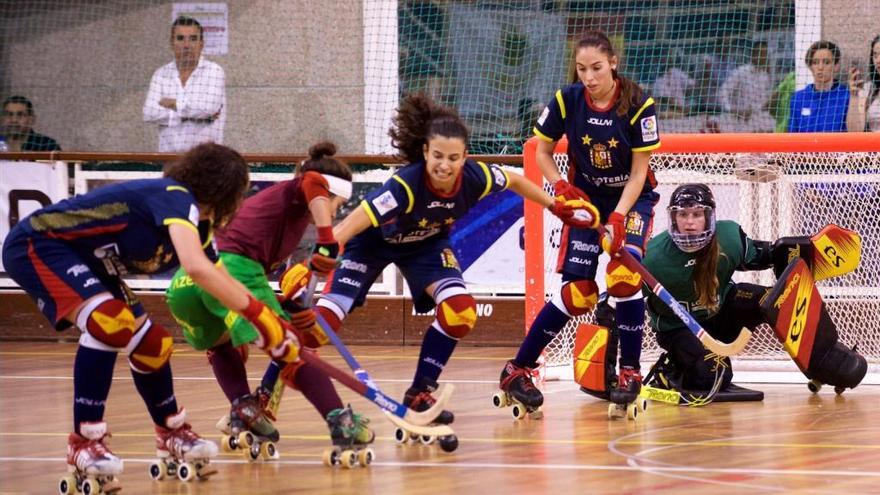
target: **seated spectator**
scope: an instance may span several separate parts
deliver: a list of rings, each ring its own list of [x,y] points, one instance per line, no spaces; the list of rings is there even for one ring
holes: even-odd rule
[[[60,147],[56,141],[49,137],[35,132],[32,127],[35,121],[35,116],[32,102],[24,96],[15,95],[5,99],[3,103],[2,128],[0,128],[0,134],[8,147],[8,151],[61,151]]]
[[[803,89],[795,92],[791,100],[788,132],[839,132],[846,131],[846,115],[850,97],[849,90],[834,79],[839,69],[840,50],[832,41],[821,40],[812,44],[806,53],[805,60],[811,71],[814,81]]]
[[[866,85],[860,70],[856,67],[851,68],[849,80],[850,101],[847,113],[847,129],[851,132],[860,132],[865,131],[880,132],[880,91],[880,72],[877,71],[880,64],[880,34],[871,41],[869,56],[869,78]]]
[[[741,118],[749,119],[754,115],[761,113],[766,113],[772,89],[771,78],[769,73],[767,43],[759,40],[753,44],[750,62],[742,65],[733,70],[721,86],[719,93],[719,100],[723,111],[731,113]]]
[[[720,113],[721,109],[719,98],[720,81],[723,62],[718,56],[711,54],[703,54],[696,57],[693,63],[693,68],[691,72],[696,83],[691,88],[688,94],[691,113]]]
[[[675,66],[670,68],[663,74],[657,78],[653,85],[652,95],[657,105],[658,111],[662,117],[671,118],[688,114],[689,104],[687,100],[687,95],[696,82],[689,74],[680,68]]]

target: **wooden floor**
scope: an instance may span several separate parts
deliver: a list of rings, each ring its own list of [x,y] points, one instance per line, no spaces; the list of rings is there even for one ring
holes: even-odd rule
[[[827,388],[814,397],[803,385],[764,385],[764,403],[714,404],[704,408],[683,408],[653,403],[638,422],[606,420],[606,404],[580,393],[570,381],[546,384],[545,419],[514,421],[507,410],[496,410],[490,405],[500,368],[514,348],[459,348],[442,378],[457,385],[453,403],[460,448],[450,455],[433,446],[398,446],[392,438],[393,428],[370,403],[342,389],[343,398],[374,419],[377,461],[370,467],[350,470],[323,467],[319,456],[330,443],[324,423],[299,394],[286,393],[279,418],[281,460],[265,463],[248,463],[238,456],[222,454],[217,463],[219,473],[206,482],[152,481],[146,471],[154,451],[152,427],[123,359],[119,359],[106,417],[113,434],[110,447],[125,459],[123,494],[349,493],[476,494],[607,493],[617,495],[636,493],[792,493],[833,494],[880,493],[880,427],[877,420],[880,386],[862,386],[839,397]],[[0,494],[53,493],[63,472],[66,438],[71,426],[73,344],[0,342]],[[173,359],[178,402],[186,407],[195,431],[217,438],[214,423],[229,407],[211,376],[204,355],[178,347]],[[356,347],[352,349],[385,392],[401,397],[415,365],[418,348]],[[267,360],[257,355],[248,363],[252,378],[257,379]],[[345,366],[332,352],[325,353],[336,366]]]

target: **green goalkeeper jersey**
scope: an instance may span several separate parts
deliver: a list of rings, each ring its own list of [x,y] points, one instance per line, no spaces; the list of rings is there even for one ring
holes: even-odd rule
[[[668,231],[659,234],[648,243],[647,254],[643,261],[645,267],[675,299],[679,301],[702,325],[719,311],[721,304],[735,287],[732,277],[735,271],[751,269],[746,267],[754,262],[757,256],[757,251],[752,240],[747,237],[737,223],[732,221],[718,221],[716,225],[716,238],[719,244],[719,256],[716,273],[719,283],[715,302],[708,307],[697,303],[698,299],[693,278],[697,253],[686,253],[677,247]],[[645,287],[648,296],[647,307],[652,327],[656,331],[667,331],[687,326],[656,296]]]

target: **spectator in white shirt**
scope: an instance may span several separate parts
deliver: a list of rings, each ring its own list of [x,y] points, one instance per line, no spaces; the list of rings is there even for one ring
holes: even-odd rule
[[[849,83],[850,99],[847,114],[847,129],[851,132],[861,132],[865,131],[880,132],[880,34],[872,40],[870,46],[868,76],[867,83],[858,67],[851,67],[849,77]]]
[[[173,21],[171,32],[171,47],[174,54],[174,61],[162,66],[154,72],[143,108],[144,121],[159,125],[159,152],[183,152],[198,144],[210,141],[222,143],[226,114],[225,73],[219,65],[201,57],[204,41],[202,26],[194,19],[182,16]]]
[[[660,113],[667,118],[672,118],[682,116],[687,114],[689,110],[689,104],[687,96],[692,90],[697,81],[679,67],[675,66],[669,69],[654,82],[652,94],[658,106],[657,108]]]
[[[749,119],[759,114],[767,113],[768,104],[773,88],[771,77],[768,71],[768,50],[766,42],[758,41],[753,43],[750,63],[742,65],[733,70],[720,88],[719,98],[723,111],[732,113],[741,118]]]

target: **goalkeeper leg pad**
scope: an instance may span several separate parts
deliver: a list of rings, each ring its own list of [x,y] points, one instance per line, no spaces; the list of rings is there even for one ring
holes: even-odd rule
[[[812,272],[806,262],[799,257],[791,261],[773,288],[761,304],[761,310],[768,322],[773,326],[775,335],[803,373],[810,379],[840,387],[855,387],[864,377],[867,371],[867,361],[853,349],[849,349],[840,342],[836,326],[829,314],[814,283]]]
[[[820,280],[843,275],[856,269],[860,263],[861,251],[861,238],[858,233],[830,223],[812,237],[801,236],[780,238],[772,244],[772,257],[775,273],[778,278],[792,260],[799,257],[805,260],[810,268],[815,280]]]
[[[577,326],[573,356],[574,379],[580,386],[581,391],[598,398],[608,400],[610,390],[617,382],[617,377],[615,365],[618,351],[618,333],[614,319],[614,309],[607,304],[607,300],[603,299],[597,307],[595,313],[597,325],[587,324],[581,324]]]

